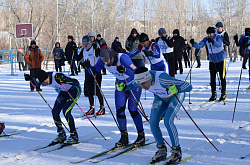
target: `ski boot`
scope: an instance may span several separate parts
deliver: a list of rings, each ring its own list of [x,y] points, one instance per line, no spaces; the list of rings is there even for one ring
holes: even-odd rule
[[[217,96],[217,95],[216,91],[212,91],[212,95],[209,100],[209,101],[213,101],[216,100]]]
[[[169,159],[167,160],[169,160],[167,164],[171,164],[181,161],[182,157],[181,147],[179,146],[175,147],[172,147],[172,150],[170,152],[172,153]]]
[[[86,112],[86,115],[93,115],[95,110],[94,106],[93,105],[89,107],[91,108]]]
[[[4,123],[0,123],[0,136],[3,131],[5,127]]]
[[[221,92],[221,96],[219,100],[220,101],[224,101],[226,98],[226,92],[224,91]]]
[[[98,112],[97,111],[96,115],[104,115],[105,114],[105,110],[104,106],[100,106],[100,108]]]
[[[152,158],[151,164],[154,163],[159,162],[159,161],[167,159],[167,149],[164,143],[160,144],[162,145],[157,145],[155,146],[159,149],[158,150]]]
[[[146,145],[145,144],[145,135],[144,130],[140,130],[142,131],[138,131],[138,136],[134,143],[133,144],[135,147],[140,146]]]
[[[77,144],[79,139],[78,140],[78,135],[76,131],[72,132],[74,133],[70,133],[70,137],[67,139],[66,144],[67,145]]]
[[[63,128],[62,130],[58,132],[58,134],[57,138],[50,143],[50,145],[54,145],[60,143],[64,143],[64,142],[66,139],[66,134]]]
[[[117,147],[127,146],[128,144],[128,135],[127,130],[123,130],[125,131],[121,131],[121,136],[120,140],[116,143],[115,142],[115,147],[119,148]]]

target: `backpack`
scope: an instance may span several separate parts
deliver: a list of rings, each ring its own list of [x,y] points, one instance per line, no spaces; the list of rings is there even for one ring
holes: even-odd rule
[[[4,123],[0,123],[0,136],[3,131],[5,127]]]

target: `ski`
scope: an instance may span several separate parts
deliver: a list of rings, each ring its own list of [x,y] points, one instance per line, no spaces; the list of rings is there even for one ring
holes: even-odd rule
[[[142,147],[153,144],[154,143],[156,142],[154,141],[155,142],[146,143],[145,145],[141,146],[142,145],[136,146],[138,145],[132,145],[126,149],[122,150],[124,151],[118,152],[118,153],[111,156],[110,156],[98,161],[93,161],[93,163],[98,163],[104,161],[108,159],[114,158],[121,155],[135,150]]]
[[[8,133],[7,133],[0,135],[0,137],[7,137],[21,134],[22,133],[27,131],[19,131],[21,132]]]
[[[167,162],[165,165],[173,165],[180,164],[194,157],[189,156],[191,157],[184,158],[186,159],[181,159],[181,161],[179,161],[172,163]]]
[[[225,104],[224,100],[225,101],[229,99],[226,99],[221,101],[217,100],[211,101],[207,101],[199,105],[199,108],[202,108],[207,107],[214,104],[222,102],[224,102],[224,106]]]
[[[158,164],[158,163],[169,159],[170,157],[171,156],[164,158],[166,159],[161,159],[161,160],[154,162],[152,162],[148,165],[153,165]]]
[[[110,149],[102,152],[91,157],[87,159],[81,160],[80,161],[70,162],[70,163],[74,164],[78,164],[83,162],[88,161],[95,158],[100,157],[106,154],[119,150],[127,148],[131,146],[133,144],[128,144],[127,146],[119,147],[113,147]]]
[[[80,142],[72,144],[68,143],[64,143],[60,144],[60,146],[54,149],[47,152],[47,153],[50,152],[57,151],[63,149],[65,147],[72,146],[83,143],[86,143],[88,141],[84,141]]]
[[[242,159],[246,159],[244,158],[250,157],[250,154],[248,154],[239,158]]]

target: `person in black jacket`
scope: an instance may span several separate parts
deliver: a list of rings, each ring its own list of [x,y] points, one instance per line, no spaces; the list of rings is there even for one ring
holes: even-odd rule
[[[73,36],[69,35],[68,38],[68,42],[65,49],[65,53],[66,59],[68,62],[70,66],[71,72],[70,76],[75,76],[75,74],[78,75],[78,73],[77,68],[75,63],[75,59],[77,55],[77,48],[76,43],[72,40],[74,40]]]
[[[183,49],[185,46],[185,42],[183,37],[181,37],[178,29],[176,29],[173,31],[173,35],[172,39],[171,39],[174,44],[174,48],[175,62],[175,71],[176,75],[177,73],[178,67],[180,71],[180,74],[183,74],[182,59],[182,53]],[[178,66],[179,63],[179,67]]]
[[[245,36],[244,34],[240,35],[240,38],[238,42],[238,37],[237,33],[234,37],[235,42],[238,47],[240,47],[239,50],[240,54],[243,58],[243,62],[242,67],[243,69],[247,69],[246,66],[247,61],[249,57],[249,52],[247,46],[246,48],[246,44],[242,44],[244,40]],[[250,63],[249,64],[250,66]]]
[[[111,48],[117,53],[118,53],[118,48],[122,48],[122,46],[120,42],[119,41],[119,37],[116,37],[113,43],[112,44]]]
[[[190,69],[190,63],[189,59],[190,53],[191,48],[186,39],[184,40],[185,42],[185,46],[183,50],[183,55],[185,64],[185,68],[187,68],[187,64]]]

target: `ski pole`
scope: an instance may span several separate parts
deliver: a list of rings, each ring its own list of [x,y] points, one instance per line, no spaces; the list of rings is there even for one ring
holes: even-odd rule
[[[236,98],[234,109],[232,121],[232,124],[234,119],[236,108],[237,102],[239,90],[241,80],[243,67],[244,57],[245,59],[246,48],[244,51],[244,55],[243,59],[242,64],[240,75],[238,86]]]
[[[189,93],[189,104],[193,104],[190,102],[190,90]],[[192,60],[192,46],[191,48],[191,62]],[[191,71],[190,73],[190,85],[191,83]],[[191,67],[192,67],[192,66],[191,65]]]
[[[39,91],[37,91],[47,105],[48,105],[52,112],[52,108],[42,95]],[[63,125],[67,130],[69,133],[70,131],[69,130],[63,122],[61,121]],[[31,85],[35,88],[37,87],[31,82],[33,81],[30,81]]]
[[[69,92],[63,84],[62,82],[61,84],[63,87],[67,92],[72,99],[77,105],[86,117],[96,129],[105,140],[107,140],[99,130],[89,118],[79,105]]]
[[[119,130],[120,130],[119,126],[115,118],[109,105],[99,85],[100,84],[98,84],[96,79],[90,67],[89,71],[90,70],[93,77],[102,95],[108,107],[115,122]]]
[[[185,79],[185,81],[186,81],[188,77],[192,70],[193,66],[195,62],[195,60],[194,60],[191,66],[190,70]],[[197,56],[199,55],[201,49],[199,49],[199,53],[198,51]]]
[[[204,136],[216,150],[219,152],[219,151],[214,145],[207,137],[195,122],[188,112],[187,111],[179,99],[175,93],[174,95],[183,108],[186,113],[195,125]]]

